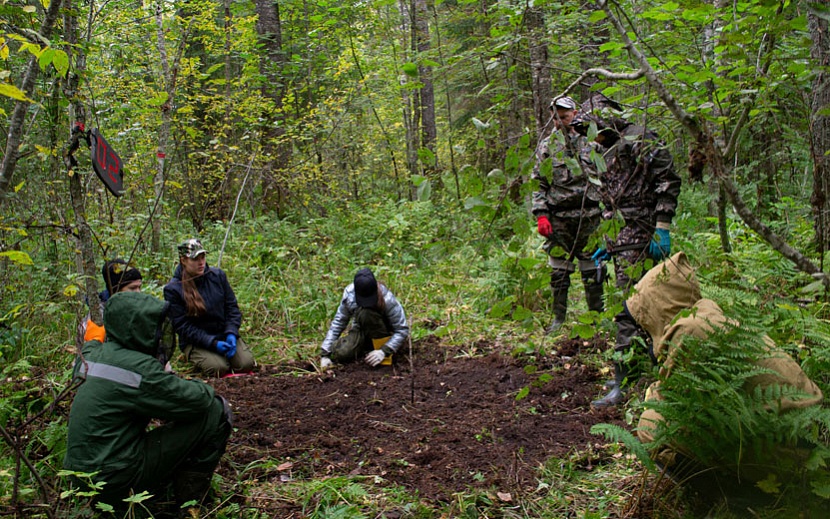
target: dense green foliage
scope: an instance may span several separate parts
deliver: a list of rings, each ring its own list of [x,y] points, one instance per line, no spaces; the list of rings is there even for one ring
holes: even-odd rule
[[[19,462],[7,438],[0,441],[0,494],[31,504],[40,501],[39,475],[59,492],[66,487],[58,475],[65,438],[65,398],[79,320],[86,312],[78,219],[69,194],[70,174],[82,180],[86,218],[95,239],[94,263],[118,256],[130,259],[143,271],[146,291],[158,297],[175,264],[175,243],[198,234],[210,251],[209,261],[227,270],[245,315],[245,327],[263,362],[314,358],[343,287],[359,266],[370,265],[405,304],[415,339],[434,334],[449,344],[468,345],[483,337],[532,364],[552,346],[539,330],[548,322],[549,271],[527,209],[536,136],[527,3],[454,0],[429,4],[430,49],[415,50],[398,2],[280,2],[281,51],[275,59],[256,30],[257,4],[246,0],[153,4],[119,1],[65,4],[64,18],[47,42],[33,35],[44,19],[44,3],[0,5],[0,116],[11,121],[17,100],[30,100],[14,170],[2,172],[9,187],[0,199],[0,421],[34,467]],[[809,7],[800,2],[747,1],[719,9],[704,1],[613,3],[673,96],[720,141],[733,144],[729,174],[747,205],[781,238],[823,268],[826,245],[816,240],[811,202],[810,95],[821,66],[810,57]],[[672,232],[673,250],[685,250],[699,268],[706,294],[788,349],[826,393],[830,390],[826,292],[820,282],[804,274],[728,210],[718,222],[716,182],[692,183],[684,173],[684,189]],[[552,460],[540,471],[538,499],[510,508],[472,491],[438,511],[411,504],[411,516],[606,517],[622,509],[625,496],[606,493],[611,481],[640,469],[627,460],[599,475],[586,469],[583,451],[567,460]],[[554,90],[543,97],[562,92],[588,66],[629,73],[637,68],[599,5],[541,0],[532,6],[545,14],[543,32]],[[384,501],[418,503],[396,489],[376,488],[372,482],[336,479],[287,487],[288,498],[304,504],[310,517],[361,517],[382,514]],[[623,81],[588,78],[571,93],[581,99],[591,87],[625,103],[628,117],[657,129],[670,145],[679,171],[686,167],[687,137],[644,77]],[[119,199],[108,194],[92,171],[85,147],[75,154],[81,164],[69,173],[62,159],[75,100],[88,107],[87,128],[98,127],[124,160],[127,190]],[[402,119],[409,94],[424,87],[418,66],[432,71],[438,137],[433,150],[418,149],[416,168],[407,167],[407,129]],[[771,434],[823,444],[827,417],[820,414],[778,422]],[[611,331],[616,304],[602,316],[583,314],[571,333],[584,337]],[[82,42],[68,46],[64,23],[72,16],[81,21]],[[39,73],[30,92],[20,90],[30,58]],[[633,437],[607,430],[648,465]],[[167,116],[171,127],[162,166],[157,157]],[[163,65],[159,36],[176,79],[171,103],[171,77]],[[64,90],[73,72],[81,75],[78,93]],[[746,405],[757,411],[765,396],[748,395]],[[152,222],[159,224],[161,244],[153,249]],[[721,415],[706,427],[735,424]],[[722,357],[714,371],[735,369]],[[67,500],[59,509],[68,515],[77,512]],[[77,54],[86,56],[86,68],[78,69]]]

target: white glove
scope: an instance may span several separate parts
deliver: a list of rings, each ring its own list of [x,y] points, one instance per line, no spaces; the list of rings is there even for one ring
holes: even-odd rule
[[[378,349],[371,352],[366,355],[365,359],[367,363],[371,366],[377,366],[385,359],[386,355],[382,349]]]
[[[326,370],[332,367],[332,362],[329,357],[321,357],[320,364],[320,369],[322,370]]]

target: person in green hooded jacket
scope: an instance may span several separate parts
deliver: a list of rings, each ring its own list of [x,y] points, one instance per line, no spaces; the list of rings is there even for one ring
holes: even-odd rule
[[[130,494],[145,491],[156,494],[164,491],[172,484],[177,502],[202,501],[210,487],[211,477],[225,449],[232,428],[232,414],[226,401],[215,393],[212,387],[200,381],[183,379],[164,370],[169,347],[162,339],[168,305],[148,294],[121,292],[112,297],[105,306],[103,319],[107,334],[107,342],[86,342],[74,368],[74,377],[82,379],[73,401],[69,418],[67,445],[64,468],[76,472],[93,473],[92,482],[106,482],[96,499],[116,507]],[[84,488],[83,478],[73,477],[73,483]],[[162,424],[148,430],[151,420],[158,421]]]

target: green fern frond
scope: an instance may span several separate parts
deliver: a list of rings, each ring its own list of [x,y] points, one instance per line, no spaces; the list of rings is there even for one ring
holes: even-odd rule
[[[610,441],[623,444],[628,450],[632,452],[643,465],[650,471],[656,470],[656,466],[650,456],[648,451],[642,443],[629,431],[617,425],[601,423],[593,426],[589,431],[593,434],[597,434],[602,435]]]
[[[670,375],[661,377],[660,393],[662,400],[645,402],[643,407],[653,409],[665,419],[657,425],[650,449],[673,448],[693,457],[706,465],[734,470],[738,474],[754,469],[772,467],[770,474],[780,471],[780,476],[799,473],[812,481],[815,494],[824,492],[823,479],[830,454],[826,441],[830,430],[830,411],[818,405],[781,411],[782,402],[797,402],[811,396],[794,387],[778,384],[759,386],[759,379],[769,380],[779,376],[776,371],[758,365],[758,361],[769,357],[770,351],[764,330],[751,324],[749,311],[736,304],[742,326],[725,326],[712,333],[706,338],[684,337],[682,346],[674,350]],[[822,353],[830,363],[830,354]]]

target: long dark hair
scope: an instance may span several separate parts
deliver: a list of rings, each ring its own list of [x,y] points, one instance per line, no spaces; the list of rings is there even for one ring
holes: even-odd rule
[[[188,273],[182,261],[182,257],[180,257],[182,284],[182,292],[187,316],[194,317],[198,317],[206,313],[206,309],[204,301],[195,284],[195,277],[191,277]]]

